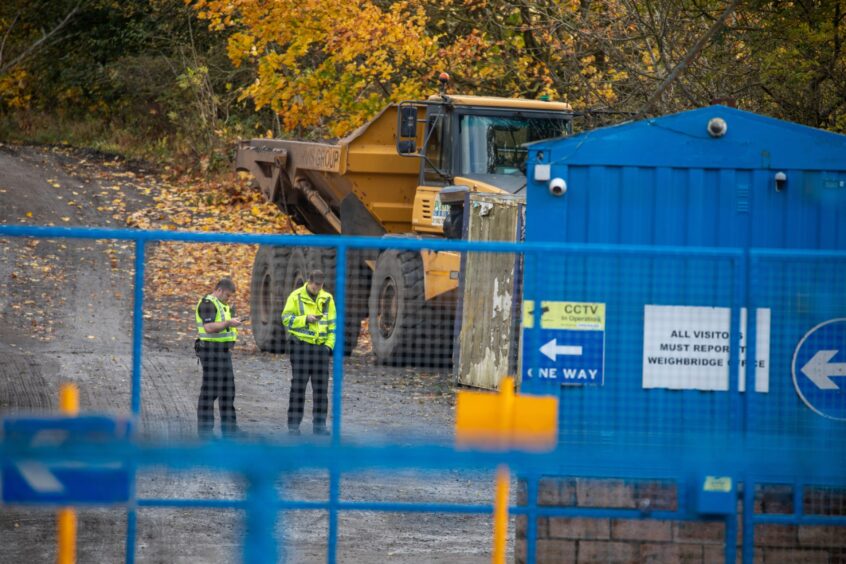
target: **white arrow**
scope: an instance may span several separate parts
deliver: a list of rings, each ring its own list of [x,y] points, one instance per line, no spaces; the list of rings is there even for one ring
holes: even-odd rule
[[[583,350],[581,346],[557,346],[557,341],[555,338],[540,347],[540,352],[552,360],[555,361],[558,355],[579,356],[583,355]]]
[[[20,474],[32,489],[39,493],[60,493],[64,491],[64,486],[46,466],[40,463],[31,461],[20,461],[16,465]]]
[[[821,350],[816,353],[805,365],[801,370],[820,390],[837,390],[841,388],[830,378],[837,376],[846,376],[846,363],[832,363],[828,362],[840,351],[834,350]]]
[[[60,493],[64,491],[64,486],[44,464],[32,461],[20,461],[16,466],[21,475],[33,490],[40,493]],[[68,435],[67,431],[51,429],[38,431],[30,441],[32,447],[59,446],[66,440]]]
[[[21,475],[33,490],[40,493],[62,493],[66,489],[47,466],[41,463],[30,460],[23,460],[16,464]],[[44,429],[35,434],[29,444],[35,447],[58,446],[68,438],[68,432],[60,429]]]

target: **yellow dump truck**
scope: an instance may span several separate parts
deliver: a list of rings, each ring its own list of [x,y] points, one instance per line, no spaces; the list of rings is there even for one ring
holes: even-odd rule
[[[441,94],[426,99],[392,104],[349,136],[332,143],[269,139],[241,141],[235,168],[251,173],[265,197],[315,234],[461,238],[464,193],[471,191],[519,194],[525,189],[525,143],[567,134],[573,113],[567,104],[545,101]],[[354,347],[362,320],[368,316],[373,351],[380,363],[450,362],[460,266],[459,253],[390,251],[348,252],[346,351]],[[262,351],[285,352],[286,345],[280,314],[289,291],[302,283],[308,270],[320,267],[334,283],[335,251],[281,247],[261,247],[255,258],[251,285],[251,312],[256,342]]]

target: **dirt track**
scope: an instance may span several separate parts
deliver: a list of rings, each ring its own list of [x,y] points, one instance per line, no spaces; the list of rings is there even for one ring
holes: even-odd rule
[[[55,409],[59,385],[66,380],[78,383],[82,410],[129,414],[131,353],[132,246],[125,243],[83,240],[38,241],[0,237],[0,417],[25,410]],[[44,148],[0,146],[0,223],[11,224],[123,227],[119,216],[149,204],[148,170],[99,155]],[[359,351],[346,362],[342,409],[345,439],[362,440],[422,433],[447,441],[452,433],[453,386],[450,372],[374,366],[369,354]],[[487,562],[489,555],[491,521],[489,517],[354,512],[340,515],[338,554],[339,562]],[[200,376],[189,338],[174,338],[175,332],[193,325],[190,317],[180,326],[156,315],[156,295],[147,295],[150,319],[145,319],[141,435],[151,439],[193,438]],[[240,560],[241,519],[237,511],[141,509],[138,518],[137,562],[228,562]],[[239,425],[250,434],[281,441],[291,371],[286,358],[258,352],[249,342],[234,351]],[[405,473],[346,477],[341,490],[342,499],[491,503],[491,475],[447,473],[426,476]],[[54,516],[50,510],[0,507],[0,562],[41,562],[55,559]],[[83,510],[80,514],[79,562],[122,562],[126,512],[118,510]],[[149,472],[139,476],[138,496],[234,498],[243,495],[241,482],[226,476]],[[289,562],[324,562],[328,518],[325,512],[302,511],[282,515],[278,532]],[[326,475],[298,475],[285,478],[284,490],[290,499],[327,499]],[[198,297],[186,295],[178,313],[187,316]],[[123,210],[110,209],[115,190],[121,193]]]

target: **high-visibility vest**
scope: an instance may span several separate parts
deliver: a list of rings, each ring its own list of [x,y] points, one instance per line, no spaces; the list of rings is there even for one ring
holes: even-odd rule
[[[232,318],[231,314],[230,307],[222,302],[213,295],[207,295],[199,301],[195,309],[196,324],[200,340],[212,342],[235,342],[237,339],[237,328],[233,327],[218,333],[207,333],[204,327],[204,322],[200,315],[199,309],[203,300],[208,300],[216,307],[216,314],[214,322],[219,322],[226,321]]]
[[[308,292],[307,283],[295,290],[289,295],[282,313],[282,324],[290,334],[301,341],[311,344],[326,345],[333,350],[335,343],[335,324],[336,312],[332,295],[328,292],[321,289],[315,299]],[[319,314],[323,316],[314,323],[307,323],[307,316],[311,314]]]

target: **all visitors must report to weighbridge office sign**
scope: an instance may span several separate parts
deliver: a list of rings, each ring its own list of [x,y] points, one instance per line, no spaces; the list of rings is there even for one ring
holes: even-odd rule
[[[691,389],[717,391],[728,391],[730,366],[736,366],[739,391],[745,391],[747,312],[744,307],[740,313],[741,331],[739,348],[740,364],[730,363],[731,308],[710,307],[646,305],[644,311],[643,388]],[[769,391],[770,329],[771,310],[764,308],[756,309],[755,391],[765,393]]]

